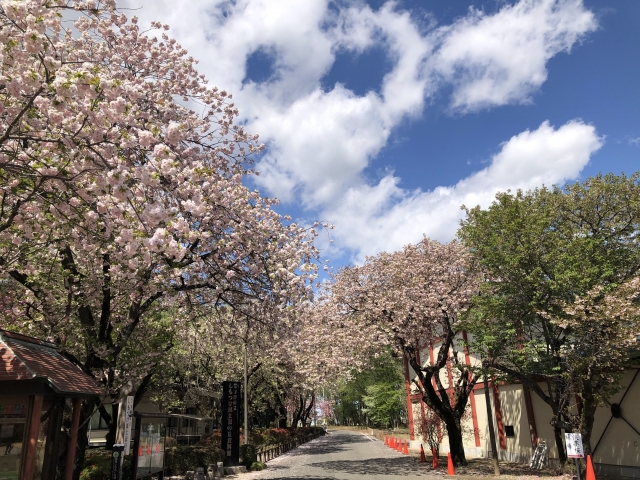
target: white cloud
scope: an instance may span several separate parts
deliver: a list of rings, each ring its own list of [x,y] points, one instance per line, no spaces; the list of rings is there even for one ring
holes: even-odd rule
[[[501,145],[501,150],[493,157],[489,166],[449,187],[439,187],[432,191],[407,191],[398,186],[400,179],[391,174],[386,176],[376,186],[362,185],[350,188],[339,205],[326,211],[325,218],[335,219],[336,228],[335,232],[336,244],[354,252],[354,261],[362,261],[364,257],[382,251],[394,251],[409,243],[419,241],[424,234],[441,241],[449,241],[454,237],[463,214],[460,205],[488,207],[498,191],[529,189],[543,185],[549,186],[575,178],[587,164],[591,155],[602,146],[604,139],[598,136],[594,127],[575,119],[556,129],[545,120],[537,130],[522,132]]]
[[[523,103],[531,100],[531,94],[537,90],[547,78],[546,62],[560,52],[569,52],[575,43],[598,27],[593,13],[585,9],[581,0],[523,0],[514,5],[506,5],[497,14],[487,15],[478,10],[470,9],[469,15],[448,26],[442,27],[435,33],[442,42],[435,56],[429,59],[427,66],[445,82],[453,85],[452,106],[455,110],[467,111],[511,103]]]
[[[171,32],[200,63],[199,69],[214,85],[232,92],[250,131],[258,133],[269,149],[258,165],[260,186],[266,193],[290,202],[299,202],[311,212],[326,211],[336,223],[359,225],[351,237],[344,236],[345,245],[360,254],[416,240],[416,233],[429,224],[427,231],[439,236],[456,229],[459,203],[492,196],[493,190],[535,185],[534,181],[554,182],[577,175],[578,160],[567,160],[566,168],[543,160],[530,160],[531,165],[511,164],[505,172],[497,156],[490,170],[485,170],[451,188],[440,188],[430,192],[406,192],[398,186],[400,179],[390,175],[377,185],[369,185],[362,174],[388,141],[391,133],[408,117],[419,117],[434,94],[446,87],[452,90],[450,106],[458,114],[506,104],[527,103],[547,78],[546,62],[559,52],[567,52],[597,26],[594,15],[584,7],[582,0],[525,0],[505,5],[492,15],[473,10],[450,25],[426,28],[391,0],[375,11],[362,1],[332,2],[325,0],[195,0],[186,3],[164,0],[120,0],[119,6],[144,8],[135,12],[144,25],[155,18],[172,26]],[[321,87],[322,79],[330,70],[338,53],[345,50],[358,54],[379,46],[386,52],[392,67],[376,90],[358,96],[340,84],[325,92]],[[259,49],[273,56],[274,76],[261,83],[245,82],[248,58]],[[574,128],[583,133],[592,128],[575,121],[555,131],[547,125],[525,136],[551,138],[567,137]],[[403,221],[411,217],[411,208],[417,208],[410,229],[392,218],[396,213]],[[575,157],[584,160],[589,156],[580,150]],[[513,138],[502,150],[516,147]]]

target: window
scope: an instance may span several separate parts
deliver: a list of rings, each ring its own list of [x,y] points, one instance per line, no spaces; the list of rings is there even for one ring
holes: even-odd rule
[[[505,433],[506,437],[515,437],[514,426],[509,426],[505,425],[504,427],[505,429]]]
[[[90,425],[91,430],[93,430],[108,429],[108,425],[102,417],[99,411],[96,411],[92,417],[91,416]]]

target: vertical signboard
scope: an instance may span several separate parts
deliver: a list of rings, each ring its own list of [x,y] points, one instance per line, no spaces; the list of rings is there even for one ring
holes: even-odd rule
[[[131,434],[132,422],[133,408],[133,404],[134,396],[128,396],[127,395],[125,405],[124,430],[124,439],[123,437],[124,451],[125,455],[129,455],[130,453]]]
[[[239,405],[241,400],[240,393],[240,382],[223,382],[222,417],[222,448],[225,452],[224,466],[235,466],[239,464],[239,443],[240,439],[239,430]]]

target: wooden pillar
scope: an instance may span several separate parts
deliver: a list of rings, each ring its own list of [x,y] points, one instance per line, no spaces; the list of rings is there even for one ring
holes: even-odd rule
[[[79,425],[81,410],[82,400],[79,396],[73,399],[73,410],[67,454],[65,473],[65,480],[72,480],[74,467]]]
[[[474,435],[475,443],[476,447],[481,447],[480,434],[477,413],[476,411],[475,396],[473,388],[470,393],[469,399],[471,406],[472,419]],[[463,330],[463,339],[465,343],[464,348],[465,359],[465,363],[471,370],[471,361],[469,351],[467,346],[468,342],[467,332]],[[468,378],[470,382],[472,378],[470,371],[469,370]]]
[[[44,397],[41,395],[35,395],[33,399],[29,424],[29,429],[27,438],[27,442],[22,473],[22,480],[30,480],[34,479],[36,464],[37,444]]]
[[[413,406],[411,396],[411,382],[409,364],[406,355],[404,357],[405,381],[405,385],[408,413],[409,432],[411,440],[415,440],[415,431],[413,411]]]
[[[54,480],[56,477],[56,466],[58,461],[59,449],[60,433],[62,425],[64,409],[64,399],[57,398],[50,403],[47,433],[42,470],[42,480]]]
[[[434,357],[434,352],[433,345],[431,342],[429,345],[430,362],[431,366],[435,364]],[[443,439],[443,435],[442,431],[441,422],[438,422],[437,426],[438,434],[438,439],[440,443],[441,443]],[[436,391],[437,393],[438,389],[437,384],[435,379],[433,375],[432,380],[432,384],[435,392]],[[439,375],[439,372],[436,372],[436,375]]]
[[[507,450],[506,438],[504,426],[502,418],[501,404],[499,394],[499,390],[498,386],[494,380],[492,383],[494,398],[494,405],[496,420],[498,431],[500,450]]]
[[[529,428],[532,445],[534,451],[537,446],[538,442],[538,438],[536,425],[535,418],[532,401],[530,390],[523,384],[524,395],[527,417]]]

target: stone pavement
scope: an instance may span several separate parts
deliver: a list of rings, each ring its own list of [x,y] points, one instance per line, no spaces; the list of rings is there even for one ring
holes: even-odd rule
[[[331,431],[326,436],[318,438],[268,462],[266,470],[224,478],[236,478],[241,480],[278,479],[297,480],[301,479],[330,480],[337,479],[342,480],[363,479],[378,480],[395,479],[410,480],[443,479],[444,474],[427,473],[422,465],[415,459],[392,450],[379,440],[359,432],[343,431]]]

